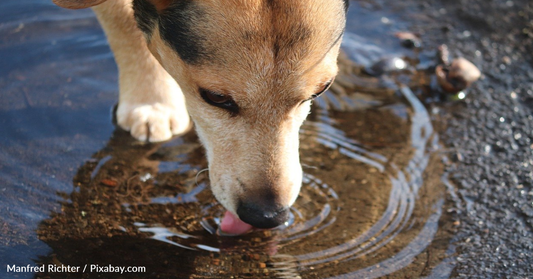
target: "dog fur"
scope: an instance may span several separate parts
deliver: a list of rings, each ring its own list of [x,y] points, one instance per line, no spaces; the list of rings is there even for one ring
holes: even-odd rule
[[[81,8],[92,6],[107,36],[119,69],[119,102],[116,116],[119,125],[141,141],[162,141],[187,131],[193,121],[200,139],[206,149],[212,191],[221,204],[244,221],[256,227],[274,227],[286,221],[289,208],[297,198],[302,181],[302,171],[299,158],[299,129],[309,112],[312,99],[327,89],[337,73],[336,61],[344,29],[347,0],[109,0],[54,0],[60,7]]]

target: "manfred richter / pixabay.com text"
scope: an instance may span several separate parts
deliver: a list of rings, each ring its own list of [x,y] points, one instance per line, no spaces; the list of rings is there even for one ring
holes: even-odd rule
[[[117,266],[109,265],[87,264],[83,266],[59,265],[52,264],[42,265],[31,265],[29,264],[25,266],[13,265],[7,264],[7,273],[24,273],[28,272],[33,273],[76,273],[80,272],[83,273],[87,272],[96,273],[142,273],[146,272],[146,267],[142,266]]]

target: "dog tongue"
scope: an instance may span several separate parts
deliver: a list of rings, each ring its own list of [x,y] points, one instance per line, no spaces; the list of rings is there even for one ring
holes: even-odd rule
[[[234,235],[239,235],[244,233],[252,229],[252,226],[242,221],[237,217],[235,215],[228,211],[226,211],[220,225],[220,228],[224,233]]]

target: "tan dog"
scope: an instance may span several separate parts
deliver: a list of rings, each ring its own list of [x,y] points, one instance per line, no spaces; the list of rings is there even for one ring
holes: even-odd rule
[[[220,203],[246,223],[262,228],[271,228],[284,223],[289,215],[289,208],[297,198],[302,180],[302,171],[299,159],[299,129],[309,112],[311,100],[326,90],[337,73],[336,61],[345,24],[345,15],[349,0],[108,0],[53,0],[60,6],[68,8],[93,8],[106,33],[118,65],[120,94],[117,115],[118,124],[141,141],[163,141],[190,128],[189,114],[207,151],[212,191]]]

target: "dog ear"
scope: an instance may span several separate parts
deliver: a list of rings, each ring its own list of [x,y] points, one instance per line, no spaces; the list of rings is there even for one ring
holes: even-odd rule
[[[54,3],[59,6],[64,8],[71,9],[81,9],[95,6],[102,3],[106,1],[107,0],[53,0]]]

